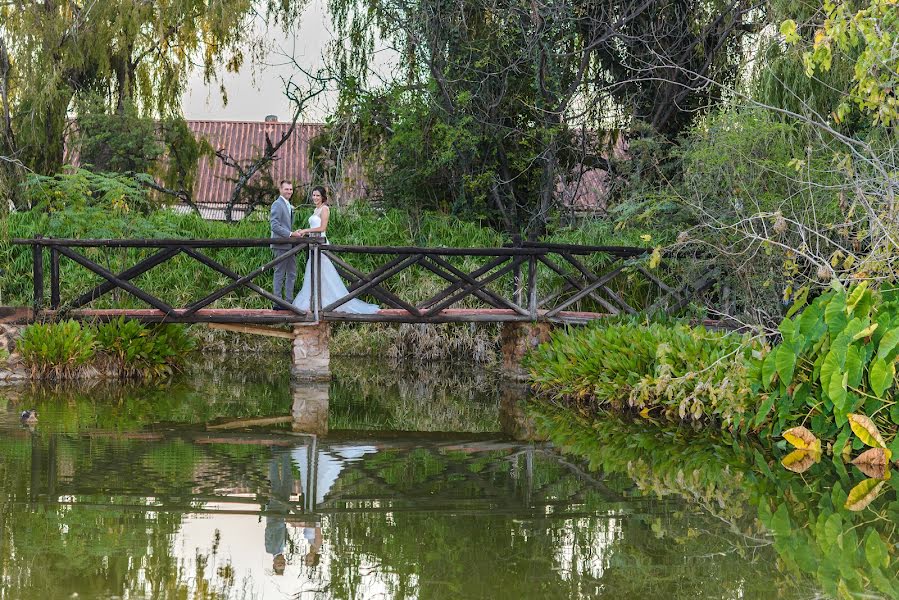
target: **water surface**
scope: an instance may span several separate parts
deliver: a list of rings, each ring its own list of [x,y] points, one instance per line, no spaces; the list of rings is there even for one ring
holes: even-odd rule
[[[521,391],[488,371],[452,367],[404,368],[393,365],[334,361],[335,378],[329,385],[292,386],[276,362],[241,359],[239,366],[216,364],[161,386],[26,387],[0,392],[0,487],[0,599],[57,598],[512,598],[812,598],[827,586],[803,557],[793,556],[758,518],[760,499],[779,492],[748,458],[759,450],[701,437],[687,442],[684,432],[646,434],[623,423],[598,430],[587,425],[562,427],[547,416],[542,426],[574,454],[561,454],[552,444],[514,440],[509,425]],[[19,425],[17,411],[35,406],[41,421],[33,430]],[[792,511],[796,529],[809,529]]]

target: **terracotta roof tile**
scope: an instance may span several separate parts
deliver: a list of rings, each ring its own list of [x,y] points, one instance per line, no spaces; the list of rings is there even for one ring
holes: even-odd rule
[[[266,133],[273,144],[290,128],[290,123],[280,122],[219,121],[209,120],[188,120],[187,124],[196,137],[205,139],[217,150],[224,150],[233,158],[239,162],[249,161],[261,155],[264,151]],[[312,141],[323,129],[324,125],[317,123],[298,123],[292,135],[278,151],[271,167],[272,178],[276,183],[282,179],[289,179],[301,185],[309,185],[312,181],[312,171],[309,159],[309,148]],[[194,201],[199,204],[223,204],[227,202],[233,188],[233,181],[237,176],[237,170],[227,166],[216,156],[200,162],[194,190]],[[257,179],[262,175],[257,173],[251,181]]]

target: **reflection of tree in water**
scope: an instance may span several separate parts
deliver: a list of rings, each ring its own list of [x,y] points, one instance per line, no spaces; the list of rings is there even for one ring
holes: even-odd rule
[[[89,439],[54,435],[29,437],[7,431],[0,435],[0,569],[4,582],[0,598],[37,599],[65,597],[114,597],[127,594],[156,598],[196,598],[209,599],[242,597],[229,565],[216,559],[217,540],[212,540],[210,554],[197,554],[188,573],[182,560],[173,553],[172,537],[182,526],[183,511],[155,509],[177,497],[189,497],[194,488],[194,473],[203,453],[183,442],[155,444],[99,438]],[[78,491],[75,504],[66,501],[76,481]]]
[[[685,501],[724,524],[726,544],[719,550],[739,556],[742,560],[775,563],[784,574],[776,583],[786,597],[813,597],[820,588],[830,597],[899,597],[899,557],[887,550],[898,542],[894,525],[899,519],[899,506],[894,489],[882,495],[864,512],[853,512],[844,508],[848,490],[867,476],[849,471],[840,459],[822,461],[801,475],[787,471],[774,461],[777,451],[721,432],[652,429],[645,422],[630,423],[607,416],[592,423],[579,422],[568,412],[539,409],[535,415],[543,430],[557,443],[586,460],[607,477],[614,475],[636,483],[645,494]],[[690,547],[696,538],[704,541],[696,555],[707,555],[714,547],[701,532],[686,532],[672,536],[678,542]],[[653,526],[671,537],[667,522]],[[767,555],[776,551],[776,560]]]
[[[388,429],[408,431],[447,431],[474,432],[499,430],[498,415],[499,381],[496,373],[480,368],[461,368],[457,365],[439,363],[403,367],[397,364],[388,369],[381,363],[368,363],[351,360],[334,360],[332,364],[333,378],[331,388],[329,427],[333,429]]]

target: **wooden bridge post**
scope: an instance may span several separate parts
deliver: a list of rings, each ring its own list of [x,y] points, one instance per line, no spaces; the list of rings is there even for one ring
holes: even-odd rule
[[[521,362],[527,352],[541,343],[548,341],[552,327],[549,322],[507,322],[502,325],[501,336],[501,348],[503,361],[502,368],[504,374],[514,379],[521,380],[526,379],[526,374],[521,366]]]
[[[293,332],[291,376],[294,381],[326,381],[330,380],[329,325],[326,321],[317,323],[305,325],[294,325]]]

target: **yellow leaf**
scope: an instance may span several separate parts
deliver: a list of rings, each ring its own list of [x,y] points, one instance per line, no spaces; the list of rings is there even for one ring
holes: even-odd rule
[[[851,511],[861,511],[871,503],[879,494],[886,481],[870,478],[864,480],[858,484],[849,492],[848,497],[844,506]]]
[[[648,234],[645,234],[640,236],[640,239],[647,242],[651,240],[652,238],[652,236]]]
[[[856,334],[852,339],[852,341],[856,341],[860,339],[869,337],[878,327],[878,323],[873,323],[868,327]]]
[[[856,434],[861,441],[868,446],[879,448],[885,448],[886,444],[876,426],[870,418],[864,415],[856,414],[849,414],[848,417],[852,431]]]
[[[802,426],[797,426],[783,432],[782,436],[793,446],[799,449],[821,452],[821,442],[808,430]]]
[[[648,265],[651,270],[657,268],[661,261],[661,247],[656,247],[653,251]]]

